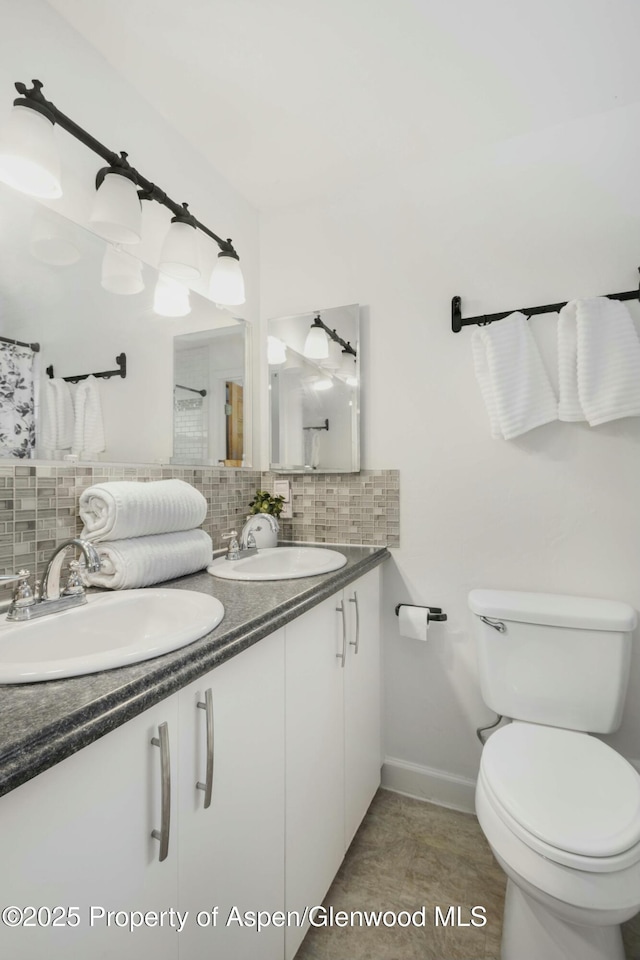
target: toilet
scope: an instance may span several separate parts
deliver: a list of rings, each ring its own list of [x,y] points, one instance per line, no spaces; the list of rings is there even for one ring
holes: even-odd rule
[[[476,589],[469,594],[469,606],[474,615],[482,696],[488,707],[512,721],[489,736],[483,750],[476,792],[476,812],[482,829],[507,878],[501,960],[625,960],[620,925],[640,911],[640,774],[619,754],[592,734],[609,734],[620,726],[629,673],[632,634],[637,622],[636,610],[624,603],[559,595]]]

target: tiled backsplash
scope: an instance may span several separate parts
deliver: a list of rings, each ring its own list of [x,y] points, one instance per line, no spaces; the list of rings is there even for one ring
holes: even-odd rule
[[[272,489],[274,475],[252,470],[235,470],[230,468],[133,465],[16,465],[4,462],[0,467],[0,573],[11,573],[25,567],[42,577],[46,562],[57,543],[80,534],[82,527],[78,514],[78,500],[81,492],[91,484],[112,480],[154,480],[175,477],[185,480],[201,491],[208,501],[209,508],[203,528],[211,535],[216,548],[221,546],[221,534],[231,529],[240,529],[255,491],[260,488]],[[282,521],[281,539],[323,542],[397,545],[399,540],[399,471],[363,471],[358,474],[291,475],[294,500],[294,519]]]

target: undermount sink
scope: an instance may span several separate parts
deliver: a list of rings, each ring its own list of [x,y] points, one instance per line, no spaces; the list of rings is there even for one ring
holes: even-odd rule
[[[257,553],[235,560],[228,560],[224,557],[220,557],[207,567],[207,571],[218,578],[248,581],[283,580],[318,575],[334,571],[345,565],[348,559],[338,551],[324,548],[291,546],[260,549]]]
[[[0,683],[27,683],[82,675],[144,661],[180,648],[198,639],[216,627],[224,617],[224,607],[216,598],[191,591],[147,588],[107,594],[92,594],[87,597],[88,604],[33,620],[16,623],[4,621],[0,623]]]

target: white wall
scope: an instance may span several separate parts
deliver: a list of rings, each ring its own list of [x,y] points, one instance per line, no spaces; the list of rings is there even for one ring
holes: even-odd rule
[[[153,105],[142,98],[94,49],[42,0],[0,0],[0,123],[9,113],[13,99],[17,96],[13,83],[20,80],[30,86],[34,76],[44,82],[44,95],[62,111],[110,149],[128,151],[130,163],[178,202],[187,201],[196,217],[221,236],[231,237],[241,258],[248,298],[241,315],[254,322],[258,314],[258,220],[256,211],[162,118]],[[126,391],[119,391],[124,408],[120,421],[123,435],[116,459],[168,460],[171,453],[172,421],[172,336],[220,324],[221,313],[211,305],[211,315],[164,321],[150,315],[145,332],[138,323],[131,331],[131,343],[124,342],[119,324],[114,338],[107,323],[95,332],[96,353],[109,359],[96,369],[111,368],[115,354],[125,349],[129,362]],[[74,221],[86,226],[95,192],[95,173],[105,162],[60,129],[56,131],[63,164],[63,197],[49,205]],[[171,213],[155,204],[144,204],[145,223],[155,228],[137,252],[146,263],[156,263],[163,234]],[[144,449],[130,426],[130,413],[144,408],[151,411],[145,431]],[[233,322],[227,314],[223,322]],[[149,283],[150,271],[144,271]]]
[[[463,787],[476,776],[480,750],[473,728],[492,716],[480,699],[466,597],[470,588],[483,586],[592,595],[626,600],[640,609],[640,419],[626,419],[593,429],[584,424],[554,423],[511,442],[493,441],[471,364],[470,329],[454,336],[450,327],[450,300],[455,293],[463,297],[463,316],[636,288],[640,258],[640,106],[634,105],[476,151],[465,150],[464,137],[452,144],[449,162],[434,168],[426,162],[357,184],[330,199],[265,214],[261,228],[262,314],[264,318],[356,301],[367,306],[362,341],[363,399],[363,467],[399,468],[401,487],[401,545],[387,571],[385,606],[386,751],[394,758],[462,778]],[[393,607],[400,600],[441,605],[450,617],[446,625],[433,627],[427,645],[399,638]],[[610,741],[629,758],[640,758],[640,649],[635,649],[628,701],[622,728]],[[548,316],[532,322],[553,377],[555,320]]]

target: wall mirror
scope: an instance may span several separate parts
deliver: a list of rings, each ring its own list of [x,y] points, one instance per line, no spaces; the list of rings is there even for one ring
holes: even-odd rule
[[[0,458],[28,457],[60,459],[71,452],[63,447],[55,452],[42,447],[45,400],[52,391],[44,385],[51,367],[55,379],[113,370],[119,375],[97,381],[104,425],[104,451],[79,455],[81,462],[200,463],[238,462],[250,466],[250,406],[247,402],[250,326],[192,290],[183,294],[189,298],[190,312],[183,316],[160,316],[154,308],[158,272],[122,250],[122,257],[102,239],[37,202],[0,184],[0,361]],[[237,442],[231,458],[216,442],[199,448],[174,450],[176,401],[174,361],[182,352],[183,337],[195,337],[193,348],[214,355],[213,342],[227,343],[225,376],[245,394],[244,412],[240,424],[245,439],[239,455]],[[12,340],[41,345],[33,358],[35,389],[35,450],[21,449],[10,437],[20,413],[13,391],[6,388]],[[210,373],[211,387],[194,385],[207,391],[207,436],[217,437],[229,403],[237,402],[237,392],[229,402],[217,379],[217,367]],[[121,356],[126,356],[126,378],[119,376]],[[125,295],[115,289],[135,291]]]
[[[360,466],[359,420],[360,380],[359,305],[351,304],[293,316],[271,319],[268,323],[268,344],[270,419],[270,469],[277,472],[359,472]]]
[[[174,337],[174,414],[173,463],[201,463],[239,467],[245,465],[245,448],[250,449],[250,436],[245,428],[244,415],[245,406],[250,407],[250,381],[246,374],[249,368],[250,346],[247,340],[248,325],[243,323],[233,328],[223,328],[181,335]]]

